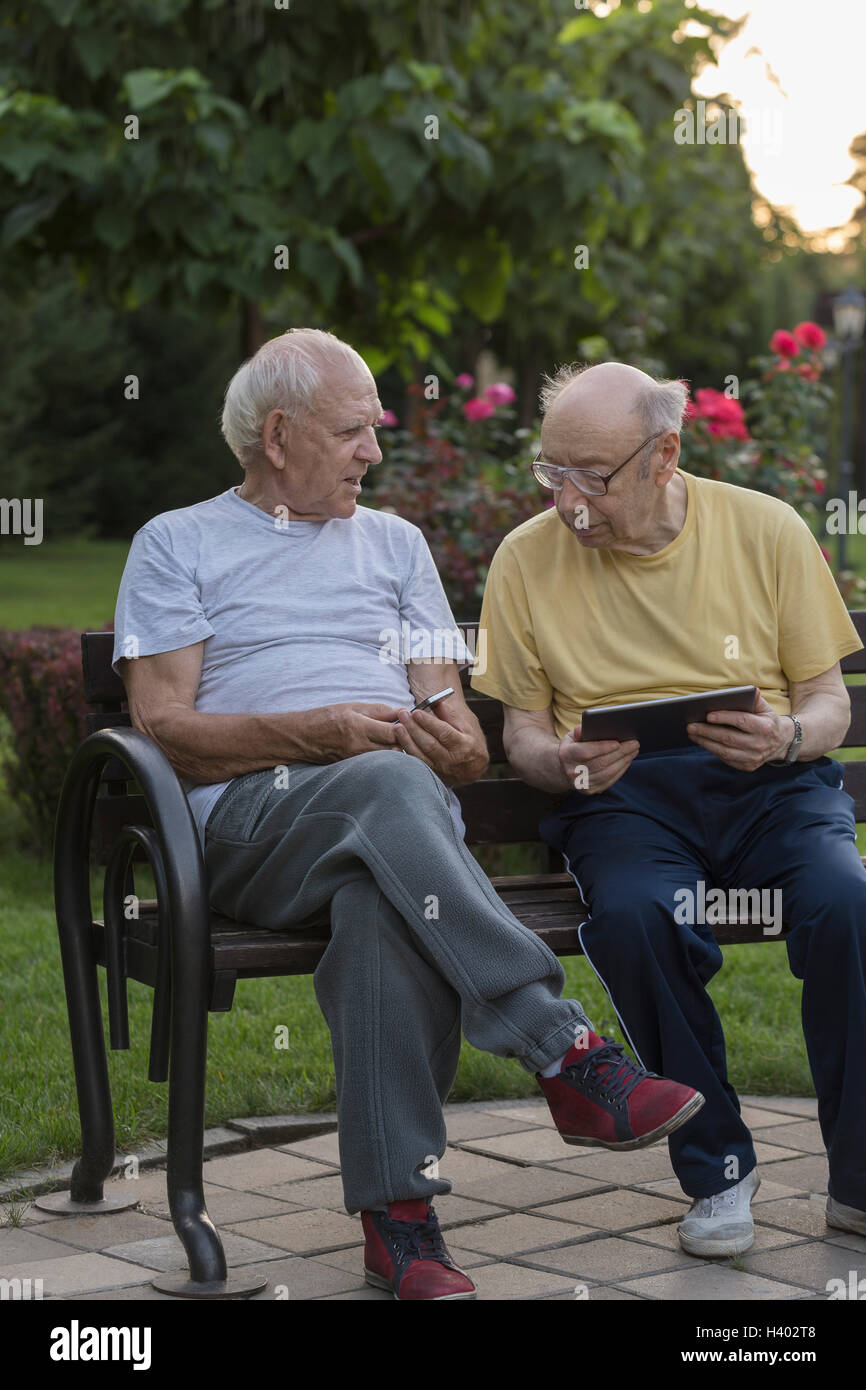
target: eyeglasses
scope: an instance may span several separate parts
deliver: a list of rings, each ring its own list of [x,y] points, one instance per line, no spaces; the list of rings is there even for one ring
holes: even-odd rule
[[[603,475],[593,470],[579,469],[564,469],[544,462],[540,451],[530,467],[536,479],[544,486],[556,491],[561,489],[566,478],[574,484],[580,492],[590,495],[603,495],[607,493],[610,480],[636,456],[650,442],[659,438],[668,431],[662,430],[646,438],[625,461],[608,474]]]

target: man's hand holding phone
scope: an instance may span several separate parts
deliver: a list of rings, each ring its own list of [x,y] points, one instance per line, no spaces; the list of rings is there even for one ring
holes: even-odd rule
[[[476,719],[461,701],[450,699],[454,694],[453,688],[449,687],[423,701],[411,710],[399,710],[399,720],[394,726],[397,742],[404,752],[417,757],[428,765],[446,785],[460,785],[471,781],[482,772],[487,763],[486,747]]]
[[[581,742],[582,723],[560,740],[558,753],[561,768],[567,779],[570,787],[591,795],[605,791],[625,773],[640,749],[639,743],[635,740],[624,742],[612,741]]]

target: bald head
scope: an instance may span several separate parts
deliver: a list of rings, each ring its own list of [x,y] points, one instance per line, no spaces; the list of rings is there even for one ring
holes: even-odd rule
[[[552,423],[560,413],[568,412],[573,419],[578,417],[588,424],[598,417],[609,420],[613,414],[620,419],[638,410],[640,401],[654,386],[653,378],[628,364],[609,362],[592,366],[547,389],[542,398],[546,419]]]
[[[582,456],[589,452],[602,458],[623,456],[645,438],[664,431],[680,431],[688,394],[687,386],[679,380],[658,381],[646,373],[626,363],[608,362],[584,368],[572,365],[560,368],[553,376],[546,378],[540,396],[543,411],[542,442],[546,457],[572,454],[578,440]]]

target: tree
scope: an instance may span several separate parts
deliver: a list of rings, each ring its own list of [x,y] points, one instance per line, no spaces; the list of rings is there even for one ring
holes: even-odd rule
[[[567,344],[614,321],[658,275],[666,300],[686,298],[713,251],[723,246],[732,258],[748,239],[748,186],[737,151],[723,176],[677,153],[670,133],[675,106],[688,97],[692,72],[712,55],[709,36],[731,33],[731,23],[675,0],[659,0],[646,14],[631,0],[605,19],[583,13],[564,25],[557,0],[434,1],[408,10],[402,0],[347,0],[338,8],[301,0],[290,9],[206,0],[33,0],[15,5],[0,51],[0,163],[15,179],[0,196],[7,283],[31,274],[34,258],[70,256],[84,282],[97,282],[111,304],[129,310],[145,303],[196,306],[203,315],[239,315],[244,352],[264,336],[265,320],[336,325],[363,350],[375,372],[394,361],[406,372],[419,360],[448,368],[436,351],[458,325],[503,323],[517,355]],[[726,218],[715,237],[707,214],[682,221],[692,175],[712,191],[714,215]],[[573,264],[575,242],[588,243],[591,261],[578,281]],[[671,244],[670,191],[678,197],[679,245]],[[686,19],[706,25],[703,36],[681,32]],[[731,304],[728,275],[718,300]]]

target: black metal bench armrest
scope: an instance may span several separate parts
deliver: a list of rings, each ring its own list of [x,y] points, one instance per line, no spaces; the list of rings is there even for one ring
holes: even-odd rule
[[[192,814],[177,776],[164,753],[148,735],[131,728],[100,729],[86,738],[73,755],[62,786],[56,821],[54,863],[58,914],[69,902],[89,903],[89,848],[94,804],[103,766],[112,757],[123,764],[140,787],[157,836],[165,868],[170,911],[174,921],[183,920],[185,937],[201,946],[210,940],[207,883],[199,840]]]

